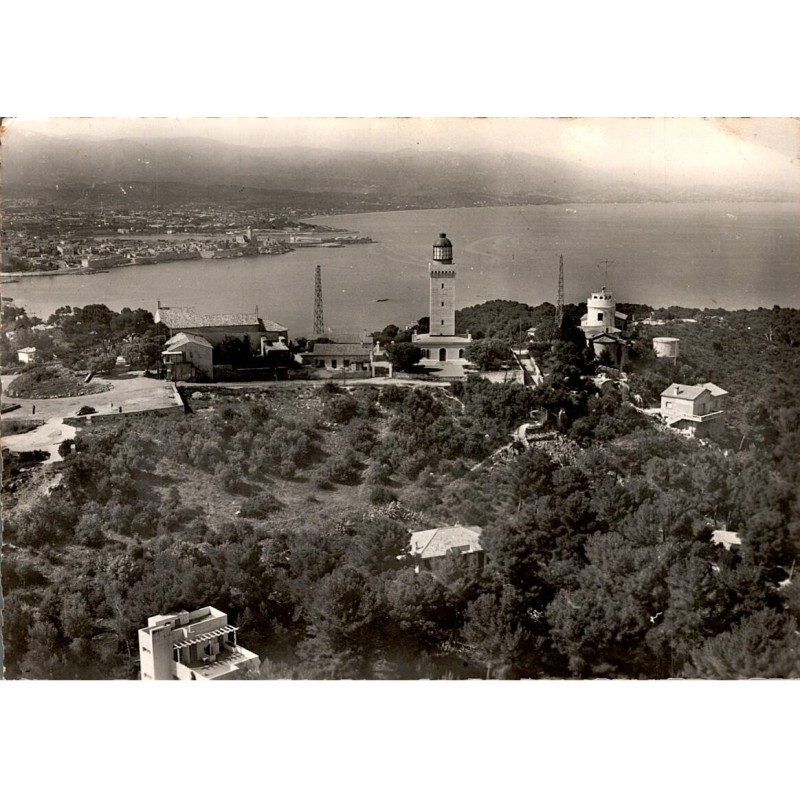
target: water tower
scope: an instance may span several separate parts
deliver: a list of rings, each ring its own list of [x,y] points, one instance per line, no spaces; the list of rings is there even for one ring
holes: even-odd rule
[[[679,355],[679,347],[680,339],[675,337],[654,337],[652,341],[654,351],[657,358],[670,358],[675,362]]]

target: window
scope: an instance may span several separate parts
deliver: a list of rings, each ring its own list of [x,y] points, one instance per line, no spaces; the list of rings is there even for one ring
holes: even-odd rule
[[[603,321],[603,312],[598,312],[597,315],[598,322],[601,321]]]
[[[441,307],[444,307],[444,301],[441,301]]]
[[[669,401],[665,401],[665,407],[670,408],[672,407],[672,402],[668,400]]]
[[[444,324],[444,322],[443,318],[440,322],[440,323],[443,327]]]
[[[441,285],[442,290],[443,289],[445,288],[445,284],[443,282]]]
[[[337,367],[337,361],[336,359],[332,359],[331,362],[331,368],[336,369]]]
[[[345,367],[345,368],[350,366],[350,360],[348,359],[344,359],[343,362],[343,367]]]

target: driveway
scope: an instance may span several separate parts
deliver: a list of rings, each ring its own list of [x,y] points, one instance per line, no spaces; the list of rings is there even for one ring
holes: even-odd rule
[[[64,417],[73,417],[82,406],[90,406],[96,410],[97,415],[107,415],[124,413],[139,412],[182,406],[182,402],[175,391],[171,383],[156,379],[143,377],[141,373],[129,373],[110,377],[104,376],[97,381],[111,385],[111,390],[93,395],[61,398],[39,399],[9,398],[3,392],[1,400],[5,403],[20,403],[20,408],[3,414],[4,418],[34,420],[44,422],[38,429],[2,438],[2,446],[16,452],[38,449],[48,451],[52,455],[48,463],[61,460],[58,454],[58,445],[63,441],[74,437],[77,429],[63,423]],[[0,376],[3,390],[14,376]]]
[[[74,438],[77,428],[64,424],[61,418],[55,417],[46,422],[35,430],[2,438],[2,446],[14,452],[20,452],[36,450],[43,450],[50,453],[49,463],[64,460],[58,452],[58,446],[65,440]]]
[[[172,383],[153,378],[144,378],[141,373],[132,372],[120,375],[104,376],[94,379],[101,383],[111,384],[111,390],[97,394],[75,397],[40,399],[10,398],[2,393],[2,402],[19,403],[22,407],[3,416],[11,419],[49,419],[73,416],[82,406],[91,406],[100,414],[119,413],[119,407],[125,412],[153,410],[170,407],[181,403],[176,399]],[[3,390],[14,376],[0,376]]]

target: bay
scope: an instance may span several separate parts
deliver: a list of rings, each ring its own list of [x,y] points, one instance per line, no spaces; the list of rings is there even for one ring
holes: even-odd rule
[[[314,217],[313,222],[369,235],[376,243],[335,248],[302,248],[282,256],[256,256],[222,260],[199,260],[124,267],[97,274],[23,277],[2,287],[4,295],[45,319],[58,306],[103,303],[116,310],[126,307],[155,310],[157,299],[165,305],[193,307],[200,313],[232,313],[257,309],[260,315],[287,326],[292,337],[311,334],[314,311],[314,274],[317,263],[322,266],[325,325],[335,336],[379,329],[390,323],[406,325],[429,313],[427,269],[433,241],[443,231],[453,240],[457,275],[457,307],[463,307],[502,297],[535,305],[556,299],[559,254],[564,256],[566,302],[581,302],[605,283],[620,301],[708,308],[800,307],[800,203],[648,203],[441,209]]]

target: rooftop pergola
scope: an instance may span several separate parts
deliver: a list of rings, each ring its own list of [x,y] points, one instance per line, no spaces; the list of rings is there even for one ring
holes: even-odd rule
[[[234,647],[238,647],[237,638],[238,627],[230,625],[226,625],[210,631],[182,641],[173,643],[173,650],[176,652],[179,663],[182,650],[193,645],[209,641],[230,633],[234,633]]]

